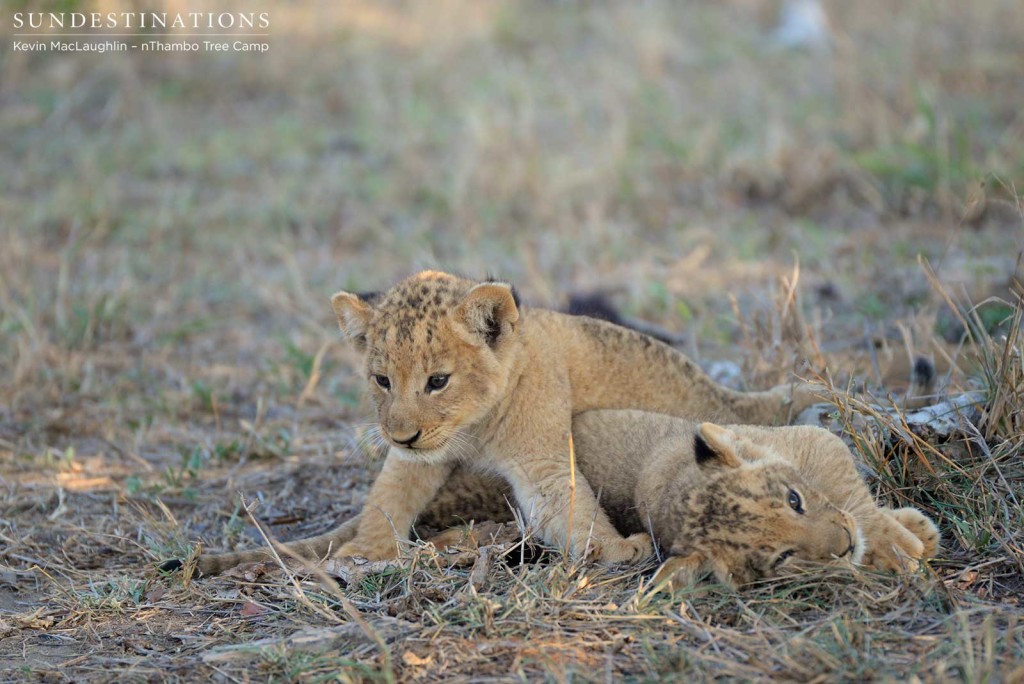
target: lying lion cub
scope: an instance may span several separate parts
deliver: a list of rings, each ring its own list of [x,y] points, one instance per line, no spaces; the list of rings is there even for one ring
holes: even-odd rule
[[[854,465],[852,455],[842,440],[820,427],[801,426],[771,428],[744,425],[724,426],[635,411],[596,411],[583,414],[574,422],[581,471],[593,482],[603,483],[602,502],[623,533],[646,528],[669,557],[658,577],[689,583],[709,571],[723,584],[736,585],[777,574],[793,564],[844,559],[876,570],[913,571],[921,559],[933,556],[938,551],[939,533],[933,521],[914,508],[889,509],[877,506]]]
[[[838,558],[882,570],[914,570],[919,560],[936,554],[940,535],[932,521],[914,508],[889,509],[876,506],[844,442],[824,429],[804,426],[772,428],[749,426],[722,426],[638,411],[599,410],[580,414],[572,422],[578,473],[599,493],[601,507],[622,534],[650,533],[669,558],[658,575],[687,583],[710,571],[722,583],[736,585],[771,576],[802,561],[823,562]],[[422,518],[435,527],[472,519],[510,519],[505,497],[511,498],[511,488],[492,477],[460,468],[428,506]],[[310,560],[327,556],[354,537],[359,522],[357,517],[331,533],[288,546],[293,552]],[[241,562],[266,558],[263,551],[200,557],[200,570],[209,575]],[[572,520],[572,535],[585,547],[593,521],[585,515]]]

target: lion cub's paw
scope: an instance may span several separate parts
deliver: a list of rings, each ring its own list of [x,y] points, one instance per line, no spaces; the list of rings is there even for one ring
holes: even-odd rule
[[[910,555],[896,544],[890,542],[882,544],[866,552],[861,564],[870,569],[901,574],[916,572],[920,565],[919,560],[915,557]]]
[[[653,540],[649,534],[642,532],[623,538],[601,540],[594,552],[593,559],[602,563],[635,563],[650,557],[654,554]]]
[[[335,558],[360,557],[370,561],[392,560],[398,558],[398,548],[393,539],[366,543],[354,540],[343,545],[331,556]]]
[[[914,508],[907,507],[889,511],[889,514],[900,524],[920,540],[923,546],[921,558],[932,558],[937,554],[940,542],[940,533],[934,522],[920,511]]]
[[[878,570],[899,573],[912,573],[917,570],[924,551],[924,545],[922,541],[899,523],[889,512],[885,511],[879,518],[879,524],[867,540],[867,548],[861,563],[868,568]]]

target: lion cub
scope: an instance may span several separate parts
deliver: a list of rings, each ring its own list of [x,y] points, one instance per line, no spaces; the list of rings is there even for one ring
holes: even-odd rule
[[[877,506],[855,467],[851,453],[841,439],[819,427],[802,426],[768,428],[745,425],[721,426],[636,411],[593,411],[578,416],[573,424],[581,469],[592,483],[601,483],[601,504],[610,512],[617,527],[625,533],[647,529],[670,557],[659,572],[658,579],[669,578],[688,584],[709,571],[722,583],[735,586],[778,574],[794,564],[845,559],[868,568],[893,571],[911,571],[938,551],[939,533],[934,523],[916,508],[889,509]]]

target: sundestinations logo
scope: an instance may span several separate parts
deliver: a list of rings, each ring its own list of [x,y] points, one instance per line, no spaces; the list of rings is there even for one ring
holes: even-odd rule
[[[15,52],[214,52],[269,52],[270,45],[267,39],[272,24],[269,12],[197,12],[14,12],[9,25],[14,29],[12,47]]]
[[[95,12],[15,12],[12,24],[15,29],[49,30],[80,29],[267,29],[271,26],[269,13],[191,12],[109,12],[105,13]]]

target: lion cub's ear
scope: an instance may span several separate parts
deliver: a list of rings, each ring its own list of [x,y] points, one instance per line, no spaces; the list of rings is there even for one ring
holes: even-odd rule
[[[695,436],[694,443],[695,458],[698,465],[702,466],[717,465],[733,468],[741,467],[742,462],[736,452],[739,437],[732,431],[712,423],[701,423]]]
[[[514,325],[519,320],[519,312],[514,291],[509,284],[497,282],[489,282],[476,285],[467,293],[454,312],[455,317],[471,334],[482,338],[490,348],[496,347],[502,336],[510,333]]]
[[[341,291],[331,296],[331,304],[337,318],[340,329],[353,343],[359,351],[366,351],[366,333],[373,315],[373,308],[357,294]]]

